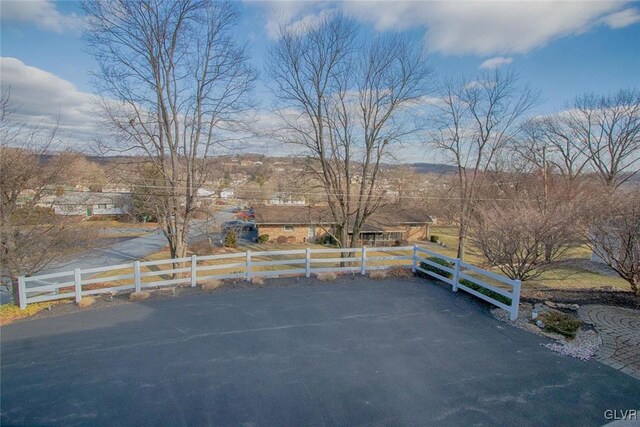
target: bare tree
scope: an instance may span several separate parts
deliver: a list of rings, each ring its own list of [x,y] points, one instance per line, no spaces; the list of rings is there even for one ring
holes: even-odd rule
[[[242,113],[250,107],[247,96],[256,75],[248,65],[245,47],[236,43],[232,30],[239,17],[238,4],[204,0],[143,0],[132,2],[126,0],[102,1],[87,0],[83,4],[90,23],[86,28],[85,38],[99,65],[95,85],[102,95],[101,107],[107,121],[114,131],[117,142],[107,148],[145,154],[161,177],[164,191],[157,194],[160,209],[158,219],[169,244],[171,256],[180,258],[186,256],[190,217],[197,208],[197,191],[206,180],[207,160],[217,144],[232,141],[229,131],[239,124]]]
[[[470,219],[485,183],[487,174],[500,151],[514,138],[523,117],[539,99],[539,94],[528,87],[519,85],[518,78],[514,72],[495,69],[491,72],[483,73],[475,80],[450,80],[443,85],[441,92],[441,103],[437,105],[439,113],[436,117],[435,131],[431,134],[431,143],[447,155],[457,168],[455,191],[453,196],[457,199],[455,216],[458,224],[458,242],[457,257],[464,258],[466,241],[470,223]]]
[[[492,191],[501,195],[501,199],[487,199],[475,205],[471,223],[470,239],[474,246],[478,248],[490,264],[498,268],[508,277],[524,281],[536,278],[545,271],[553,268],[556,261],[581,239],[581,231],[578,226],[582,205],[567,198],[563,192],[564,187],[557,176],[551,176],[549,188],[551,194],[544,199],[540,176],[508,173],[504,183],[492,179]],[[511,183],[515,177],[517,182]]]
[[[340,247],[357,247],[360,231],[367,220],[384,202],[384,194],[379,187],[382,163],[397,143],[416,134],[419,128],[412,119],[410,109],[426,95],[431,73],[421,47],[400,36],[379,37],[360,44],[360,30],[354,22],[339,14],[326,17],[316,26],[307,25],[292,31],[282,26],[279,40],[269,53],[269,63],[274,93],[278,100],[279,114],[283,124],[278,135],[283,142],[302,146],[308,159],[307,168],[322,185],[333,221],[337,224],[335,237]]]
[[[637,167],[640,161],[640,91],[636,89],[627,89],[605,96],[599,96],[592,94],[587,94],[576,98],[572,107],[567,111],[561,114],[561,119],[569,130],[568,134],[560,133],[561,138],[569,139],[588,157],[590,164],[605,185],[614,189],[619,187],[637,173]]]
[[[90,229],[80,234],[75,223],[67,218],[55,215],[53,206],[57,198],[55,193],[58,186],[65,182],[68,169],[73,169],[77,155],[69,153],[50,154],[57,132],[57,127],[49,129],[30,125],[15,115],[11,107],[10,91],[3,91],[0,101],[0,257],[1,275],[3,279],[9,278],[13,283],[19,275],[30,275],[39,271],[55,262],[63,260],[67,257],[85,250],[92,244]]]
[[[595,255],[607,265],[617,272],[619,276],[628,282],[636,296],[640,296],[640,196],[637,191],[631,193],[620,193],[604,198],[604,203],[599,203],[597,208],[590,211],[585,222],[587,227],[585,231],[588,236],[588,243]]]

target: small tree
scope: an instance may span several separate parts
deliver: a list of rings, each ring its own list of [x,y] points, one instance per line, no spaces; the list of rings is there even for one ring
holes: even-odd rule
[[[224,246],[226,247],[235,248],[237,245],[237,234],[235,230],[231,229],[226,232],[224,242]]]
[[[619,276],[628,282],[636,296],[640,296],[640,194],[619,194],[608,198],[600,203],[600,208],[592,211],[586,221],[588,237],[588,243],[593,252],[597,256],[607,265],[617,272]]]

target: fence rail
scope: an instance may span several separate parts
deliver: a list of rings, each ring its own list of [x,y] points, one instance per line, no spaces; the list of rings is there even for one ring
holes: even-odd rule
[[[312,274],[326,272],[359,272],[364,275],[368,271],[385,269],[399,265],[442,281],[452,286],[452,291],[456,292],[460,289],[509,312],[512,320],[517,317],[520,295],[520,281],[510,279],[461,261],[418,246],[367,248],[332,248],[247,252],[201,256],[194,255],[188,258],[135,262],[110,266],[69,271],[28,277],[23,276],[18,279],[20,308],[25,309],[27,304],[73,297],[78,304],[84,296],[133,290],[138,292],[142,289],[181,284],[190,284],[193,288],[200,282],[217,279],[244,278],[249,281],[254,277],[274,277],[286,275],[304,275],[309,278]],[[282,259],[282,257],[295,255],[300,257]],[[64,280],[55,284],[50,279]],[[95,286],[112,284],[112,282],[121,282],[110,286]],[[170,264],[170,269],[159,268]],[[498,284],[489,284],[488,280]],[[141,271],[144,266],[148,271]]]

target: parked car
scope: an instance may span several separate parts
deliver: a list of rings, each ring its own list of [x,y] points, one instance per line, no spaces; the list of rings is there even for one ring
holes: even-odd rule
[[[258,229],[255,223],[236,220],[223,223],[222,227],[221,238],[220,242],[223,244],[225,240],[226,236],[229,231],[235,232],[239,240],[243,240],[251,242],[257,242],[258,236]]]

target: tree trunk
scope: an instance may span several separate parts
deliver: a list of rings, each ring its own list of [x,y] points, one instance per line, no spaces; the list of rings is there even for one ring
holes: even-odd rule
[[[466,244],[467,230],[468,226],[465,220],[462,220],[459,229],[458,237],[457,256],[462,262],[464,258],[466,248]]]

